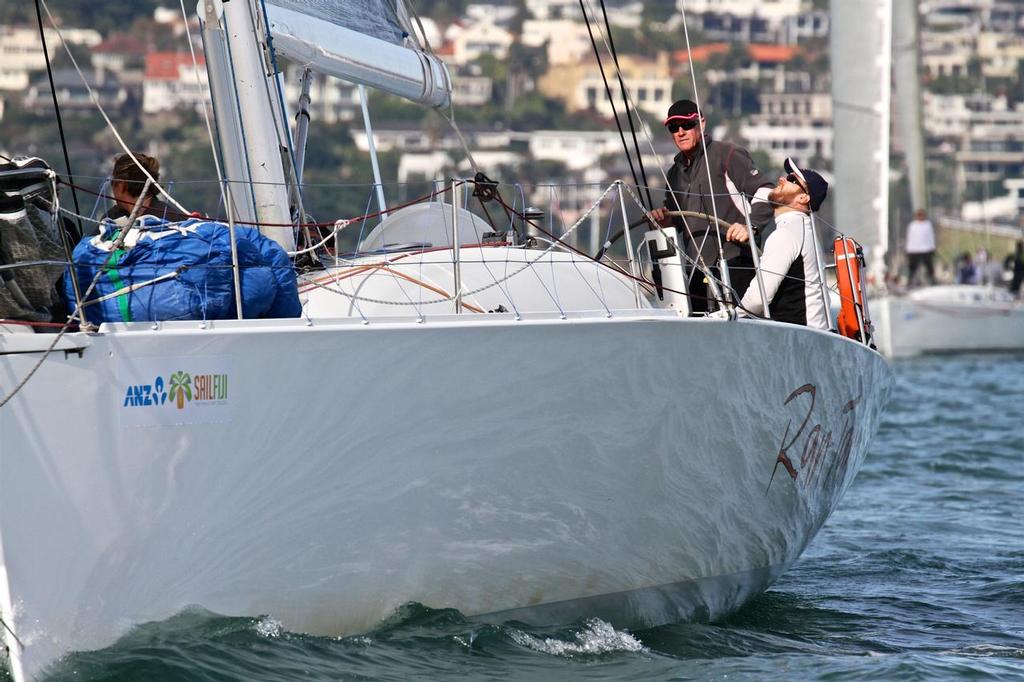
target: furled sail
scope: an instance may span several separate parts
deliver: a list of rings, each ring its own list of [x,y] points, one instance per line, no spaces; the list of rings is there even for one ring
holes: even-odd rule
[[[893,31],[893,72],[895,84],[896,105],[895,110],[900,126],[912,203],[911,209],[926,209],[928,205],[926,185],[925,163],[919,51],[918,6],[916,2],[896,2],[894,6]]]
[[[892,0],[857,0],[831,3],[831,29],[830,44],[834,125],[835,217],[837,227],[865,245],[871,270],[877,275],[884,271],[884,259],[888,242],[889,169],[892,39]]]
[[[349,0],[345,2],[330,2],[326,0],[266,0],[266,11],[275,51],[318,72],[385,91],[410,100],[433,106],[445,106],[449,101],[452,82],[442,60],[419,49],[405,29],[393,3],[385,0]]]

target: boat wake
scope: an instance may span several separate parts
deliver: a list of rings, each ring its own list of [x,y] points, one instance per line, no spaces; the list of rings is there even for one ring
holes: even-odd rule
[[[608,623],[599,619],[589,619],[582,630],[576,633],[572,640],[549,637],[541,638],[516,629],[510,629],[509,634],[513,641],[522,646],[544,653],[557,656],[574,657],[582,655],[598,655],[616,652],[643,652],[647,650],[642,643],[628,632],[616,630]]]

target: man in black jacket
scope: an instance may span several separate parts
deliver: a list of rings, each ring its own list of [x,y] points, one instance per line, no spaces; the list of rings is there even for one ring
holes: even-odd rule
[[[771,221],[773,211],[767,197],[774,184],[755,167],[749,153],[738,145],[713,140],[705,131],[706,121],[692,100],[680,100],[671,105],[664,123],[679,150],[667,175],[669,186],[665,195],[664,207],[652,210],[650,216],[662,226],[676,225],[689,256],[709,268],[715,267],[719,259],[719,235],[734,291],[744,292],[755,274],[744,213],[749,211],[751,223],[757,230]],[[692,269],[688,286],[692,311],[697,312],[715,311],[717,304],[709,299],[706,276],[697,269]],[[674,219],[666,213],[675,210],[694,211],[717,217],[731,224],[727,230],[719,228],[709,221],[696,218]],[[716,267],[713,272],[720,277]]]

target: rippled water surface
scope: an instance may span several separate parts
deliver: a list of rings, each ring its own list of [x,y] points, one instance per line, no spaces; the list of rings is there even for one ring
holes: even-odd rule
[[[372,634],[340,639],[309,637],[283,631],[273,619],[228,619],[195,612],[140,629],[109,650],[72,656],[56,670],[55,680],[270,680],[541,679],[879,679],[1024,679],[1024,356],[969,356],[921,359],[894,364],[898,384],[866,464],[842,504],[797,565],[768,592],[724,622],[708,625],[681,624],[634,632],[620,631],[597,619],[559,628],[532,628],[513,623],[496,626],[478,625],[456,613],[409,605]]]

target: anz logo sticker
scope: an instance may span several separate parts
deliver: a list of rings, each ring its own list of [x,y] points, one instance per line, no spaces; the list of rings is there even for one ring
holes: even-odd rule
[[[122,363],[119,373],[120,383],[116,397],[119,407],[121,425],[138,426],[230,421],[233,410],[234,384],[229,395],[229,379],[233,372],[231,359],[222,357],[198,358],[176,358],[156,359],[142,363]]]
[[[128,385],[124,399],[123,407],[143,407],[163,405],[167,401],[168,395],[164,388],[164,380],[159,376],[150,384],[144,384]]]
[[[171,373],[165,387],[164,379],[158,375],[151,384],[128,384],[122,407],[140,407],[161,406],[169,402],[180,411],[192,403],[198,405],[204,403],[222,404],[228,400],[228,374],[192,374],[181,371]]]

